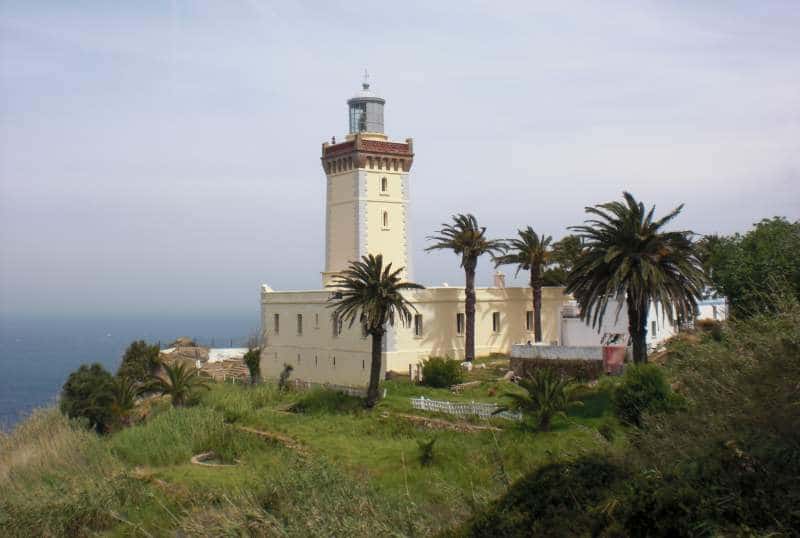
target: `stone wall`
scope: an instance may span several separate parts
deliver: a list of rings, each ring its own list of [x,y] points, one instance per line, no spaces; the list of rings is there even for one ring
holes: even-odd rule
[[[570,359],[593,360],[602,360],[603,356],[602,346],[561,346],[539,345],[512,345],[511,358],[549,359]]]

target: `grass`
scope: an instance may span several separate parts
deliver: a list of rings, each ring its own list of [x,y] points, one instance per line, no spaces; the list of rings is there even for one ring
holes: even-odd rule
[[[113,536],[172,535],[179,531],[192,536],[239,536],[244,528],[252,535],[325,536],[429,536],[463,520],[506,492],[509,484],[546,464],[574,460],[588,453],[613,453],[625,446],[624,430],[609,417],[608,386],[581,389],[584,406],[555,422],[552,433],[534,433],[519,424],[495,418],[500,430],[471,433],[427,429],[396,415],[405,414],[426,415],[410,407],[410,397],[501,403],[504,391],[519,390],[514,384],[497,380],[504,373],[498,358],[483,359],[491,367],[474,369],[467,379],[482,382],[458,394],[395,380],[384,383],[387,395],[372,412],[363,410],[359,399],[322,390],[303,393],[278,391],[274,385],[244,386],[213,384],[194,407],[160,410],[141,424],[103,438],[67,422],[53,410],[37,415],[0,440],[0,490],[12,492],[0,499],[0,527],[12,521],[10,536],[106,533]],[[289,436],[307,448],[308,456],[237,429],[240,425]],[[208,468],[189,464],[191,455],[211,450],[232,467]],[[432,463],[422,465],[419,443],[435,439]],[[611,430],[611,435],[600,435],[598,428]]]

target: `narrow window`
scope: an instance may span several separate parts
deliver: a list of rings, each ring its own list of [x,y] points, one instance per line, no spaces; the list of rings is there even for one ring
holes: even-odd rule
[[[657,333],[656,321],[652,321],[651,324],[651,332],[653,337],[656,337]]]
[[[319,356],[315,355],[315,367],[319,366],[318,365],[318,357]]]
[[[386,228],[388,227],[388,222],[389,224],[388,217],[388,212],[384,210],[382,218],[383,223],[383,227]]]
[[[388,189],[388,181],[386,177],[382,177],[381,180],[381,192],[382,192],[386,193]]]
[[[423,333],[423,318],[421,314],[415,314],[414,317],[414,333],[415,337],[421,337]]]
[[[303,318],[302,314],[297,314],[297,334],[302,336],[303,332]]]
[[[366,339],[368,337],[368,333],[367,329],[366,324],[361,324],[361,332],[362,338]]]
[[[279,353],[275,352],[274,357],[274,358],[277,362],[278,358],[278,354]]]
[[[332,321],[333,333],[333,337],[337,337],[341,334],[342,328],[342,320],[340,319],[336,316],[334,316]]]
[[[366,369],[365,368],[365,360],[362,359],[362,370]]]
[[[337,357],[333,356],[333,364],[334,368],[336,364],[336,358]]]
[[[528,331],[532,331],[534,323],[533,322],[533,311],[526,311],[526,330]]]
[[[378,158],[377,161],[377,166],[379,170],[383,169],[383,160],[380,158]]]
[[[279,333],[280,324],[279,321],[280,321],[279,314],[275,313],[277,314],[274,314],[274,332],[277,336]]]
[[[373,167],[373,159],[372,157],[368,157],[367,159],[368,161],[368,166],[371,170]]]
[[[463,335],[465,326],[465,313],[456,313],[456,329],[457,335]]]
[[[500,332],[501,327],[500,322],[500,313],[498,312],[493,312],[492,315],[492,328],[493,332]]]
[[[348,169],[352,169],[353,167],[353,161],[352,157],[348,157],[348,162],[347,160],[348,165]]]
[[[315,322],[314,327],[315,329],[319,329],[319,313],[315,313]]]
[[[297,364],[299,365],[301,362],[301,354],[298,353],[297,358]]]
[[[392,162],[393,166],[393,170],[396,171],[398,170],[398,163],[397,159],[393,159]]]

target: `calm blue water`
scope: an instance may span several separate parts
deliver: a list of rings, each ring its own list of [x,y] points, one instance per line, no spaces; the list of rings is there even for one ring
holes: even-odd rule
[[[8,430],[34,408],[55,402],[60,388],[70,373],[83,363],[99,362],[113,373],[119,364],[123,352],[131,341],[143,339],[152,343],[161,342],[163,347],[179,336],[189,336],[199,343],[219,347],[244,346],[249,335],[256,334],[258,329],[258,313],[251,316],[233,316],[216,319],[206,318],[172,318],[158,317],[130,319],[115,318],[91,319],[0,319],[0,429]]]

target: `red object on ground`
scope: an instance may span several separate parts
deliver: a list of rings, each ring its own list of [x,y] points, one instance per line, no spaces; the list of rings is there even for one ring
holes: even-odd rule
[[[606,374],[618,375],[622,372],[626,351],[626,346],[618,345],[607,345],[603,347],[603,368]]]

